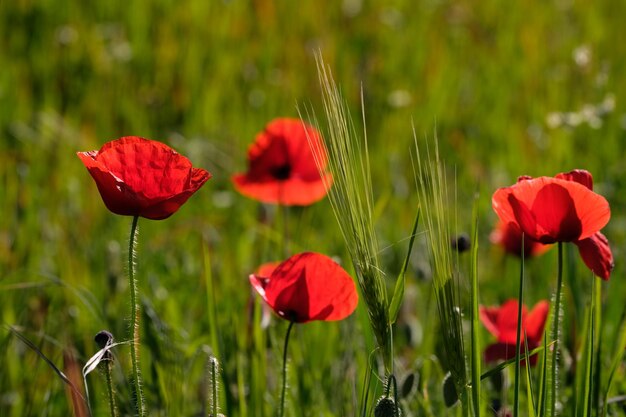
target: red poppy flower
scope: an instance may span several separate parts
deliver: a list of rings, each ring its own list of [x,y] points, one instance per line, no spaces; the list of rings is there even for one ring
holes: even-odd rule
[[[485,352],[485,358],[487,362],[499,360],[506,360],[514,357],[517,338],[517,328],[518,302],[514,298],[506,302],[500,307],[488,307],[480,306],[479,314],[482,322],[486,329],[497,338],[497,343],[488,346]],[[526,307],[522,305],[522,327],[521,331],[522,341],[520,348],[520,353],[525,353],[525,343],[530,351],[540,346],[549,309],[549,303],[545,300],[537,303],[529,314]],[[530,364],[534,366],[537,360],[536,355],[530,358]]]
[[[504,223],[516,225],[528,237],[542,243],[573,242],[578,246],[584,262],[595,274],[603,279],[608,279],[613,268],[613,258],[607,239],[599,232],[610,220],[610,208],[608,202],[601,196],[593,192],[593,180],[591,174],[584,170],[576,170],[559,174],[555,177],[541,177],[537,178],[521,177],[515,185],[497,190],[492,199],[493,208]]]
[[[522,233],[518,225],[514,223],[506,223],[499,221],[490,236],[490,239],[492,243],[502,246],[507,253],[520,257],[522,252]],[[545,245],[526,236],[523,241],[524,243],[524,257],[526,258],[540,255],[550,249],[550,245]]]
[[[358,300],[355,284],[347,272],[331,259],[324,255],[310,252],[305,252],[291,257],[276,267],[268,277],[252,274],[249,278],[252,286],[272,309],[281,317],[294,322],[303,323],[314,320],[332,321],[343,319],[352,313],[356,307]]]
[[[322,169],[326,166],[326,155],[320,135],[316,129],[298,119],[275,119],[266,126],[265,130],[257,135],[255,142],[248,150],[248,171],[231,177],[235,187],[243,195],[262,202],[275,204],[305,206],[321,200],[327,194],[327,189],[332,183],[331,173],[321,175],[316,162],[315,154]]]
[[[77,154],[84,164],[95,181],[106,207],[115,214],[137,216],[158,220],[167,218],[179,209],[181,205],[211,177],[210,173],[202,169],[194,168],[188,159],[162,143],[138,137],[128,136],[106,143],[99,151],[79,152]]]

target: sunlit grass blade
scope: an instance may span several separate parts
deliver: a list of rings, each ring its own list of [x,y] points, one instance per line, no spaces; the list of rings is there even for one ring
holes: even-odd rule
[[[591,292],[591,301],[587,315],[587,321],[589,324],[587,328],[584,353],[584,366],[582,374],[582,388],[580,394],[576,397],[582,397],[583,402],[582,407],[579,413],[582,417],[586,417],[591,415],[594,369],[593,371],[594,364],[593,360],[595,355],[594,349],[596,333],[596,292],[598,288],[594,279]]]
[[[604,327],[602,303],[602,281],[593,277],[595,298],[594,297],[595,309],[594,317],[595,329],[594,344],[595,354],[593,358],[594,362],[594,367],[592,376],[591,399],[591,406],[595,411],[595,413],[598,417],[600,412],[600,393],[601,393],[603,369],[602,362],[603,358],[602,355],[603,351],[602,346],[602,336]]]
[[[419,223],[420,213],[420,209],[418,208],[409,241],[409,244],[406,256],[404,260],[402,268],[396,281],[394,292],[389,308],[389,316],[390,324],[394,324],[401,306],[404,295],[406,278],[406,271],[409,263],[414,241],[417,233],[417,228]]]
[[[537,413],[538,416],[542,417],[546,415],[547,399],[547,383],[548,361],[549,356],[547,346],[547,332],[544,331],[543,340],[543,351],[541,365],[541,374],[540,381],[538,389],[538,394],[539,398],[538,402]]]
[[[211,262],[211,249],[209,245],[203,241],[201,247],[203,259],[203,272],[205,285],[207,308],[206,308],[209,327],[209,336],[211,343],[211,348],[214,356],[218,358],[220,354],[219,337],[217,323],[217,302],[215,294],[215,290]]]
[[[480,320],[479,315],[478,269],[478,224],[477,201],[475,201],[473,212],[473,226],[471,248],[471,302],[471,366],[472,396],[473,411],[476,417],[480,416],[480,400],[481,384],[480,380],[481,366]]]
[[[533,386],[532,375],[530,366],[526,366],[525,369],[526,384],[527,404],[527,409],[528,417],[536,417],[537,403],[534,395]],[[530,357],[527,344],[525,346],[525,360],[528,365],[529,362],[529,357]]]
[[[609,395],[616,372],[622,360],[626,344],[626,309],[622,314],[619,331],[615,340],[614,345],[615,346],[613,356],[609,370],[606,385],[603,394],[602,409],[601,416],[604,417],[607,415],[609,400]]]
[[[370,360],[367,361],[367,366],[364,378],[363,386],[361,394],[361,417],[365,417],[368,415],[369,405],[370,404],[369,400],[370,384],[371,386],[372,368],[370,362]]]

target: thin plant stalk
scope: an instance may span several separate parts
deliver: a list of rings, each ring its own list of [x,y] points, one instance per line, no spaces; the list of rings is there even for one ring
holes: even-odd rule
[[[562,289],[563,267],[563,246],[562,242],[558,242],[558,258],[557,283],[552,333],[552,339],[554,343],[552,352],[550,368],[551,378],[551,385],[550,389],[551,397],[550,416],[552,417],[556,416],[557,390],[557,360],[559,345],[559,334],[560,314]]]
[[[617,370],[622,361],[624,350],[624,346],[626,346],[626,310],[622,313],[619,330],[616,337],[613,357],[611,363],[608,373],[608,378],[604,389],[601,412],[598,416],[606,417],[608,409],[608,405],[609,395],[614,377]]]
[[[218,367],[219,365],[217,359],[211,355],[209,358],[210,385],[211,392],[210,397],[210,407],[211,411],[208,416],[217,417],[218,415],[218,388],[217,381]]]
[[[475,417],[480,417],[480,398],[481,384],[480,380],[481,368],[481,361],[479,308],[478,273],[478,226],[477,205],[475,203],[473,213],[473,227],[471,247],[471,337],[471,358],[472,398],[473,412]]]
[[[105,376],[107,388],[107,393],[110,412],[111,417],[116,417],[118,416],[116,403],[115,398],[115,394],[114,387],[112,381],[112,362],[109,358],[106,362],[104,369]]]
[[[279,417],[283,417],[284,415],[285,398],[287,381],[287,351],[290,333],[295,322],[296,321],[290,321],[285,338],[284,349],[283,353],[282,382],[282,386],[280,402],[279,407],[279,414],[278,412]]]
[[[517,323],[516,346],[515,374],[514,383],[514,406],[513,413],[514,417],[519,416],[519,394],[520,372],[520,358],[521,354],[520,351],[522,331],[523,292],[524,286],[524,262],[525,258],[524,249],[524,234],[522,234],[521,241],[521,259],[518,301]],[[527,362],[526,366],[529,366]]]
[[[131,329],[130,346],[132,366],[132,374],[133,382],[136,398],[136,408],[137,414],[141,417],[145,416],[144,402],[142,389],[139,358],[140,335],[139,332],[139,307],[137,301],[137,284],[134,275],[134,255],[136,243],[136,239],[138,216],[134,216],[132,223],[129,242],[128,259],[128,270],[131,301]]]

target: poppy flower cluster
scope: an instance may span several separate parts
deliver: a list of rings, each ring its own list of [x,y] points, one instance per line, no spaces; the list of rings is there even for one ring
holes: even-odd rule
[[[608,280],[613,267],[613,258],[608,241],[600,231],[610,220],[610,208],[606,199],[593,191],[593,180],[591,174],[584,170],[575,170],[567,173],[561,173],[554,177],[545,177],[533,178],[526,176],[520,177],[517,183],[512,186],[498,189],[494,194],[492,200],[493,207],[502,222],[509,227],[518,228],[528,238],[544,244],[559,242],[572,242],[577,245],[583,261],[600,278]]]
[[[497,342],[488,346],[485,351],[485,361],[490,362],[510,359],[516,356],[518,316],[519,303],[515,298],[507,301],[499,307],[488,307],[480,306],[479,315],[482,323],[491,334],[497,338]],[[540,346],[549,310],[549,302],[542,300],[536,304],[529,313],[525,305],[522,306],[522,319],[520,354],[524,354],[526,348],[530,351]],[[536,364],[537,355],[529,357],[531,367]]]
[[[358,297],[353,280],[345,270],[330,258],[321,254],[310,252],[305,252],[293,256],[276,266],[268,264],[256,274],[252,274],[249,278],[252,286],[269,306],[282,318],[298,323],[304,323],[315,320],[329,321],[342,320],[353,312],[358,302]]]
[[[232,178],[234,186],[241,194],[265,203],[270,203],[288,206],[307,206],[320,200],[327,194],[327,189],[332,183],[332,175],[328,173],[321,174],[318,165],[324,170],[327,160],[320,134],[315,128],[298,119],[280,118],[272,121],[266,126],[264,131],[258,134],[255,141],[248,150],[248,172],[235,174]]]
[[[99,151],[78,152],[77,154],[95,181],[104,203],[111,212],[121,215],[138,216],[155,220],[165,219],[177,211],[212,175],[205,170],[193,167],[188,159],[163,143],[135,136],[128,136],[106,143]]]

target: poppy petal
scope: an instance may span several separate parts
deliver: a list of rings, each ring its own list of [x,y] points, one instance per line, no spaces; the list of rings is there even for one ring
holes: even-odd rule
[[[488,346],[485,350],[484,358],[486,362],[492,362],[508,360],[513,358],[516,356],[515,353],[516,344],[499,343],[495,343]],[[536,364],[539,356],[535,354],[529,357],[530,367],[537,365]],[[525,356],[525,348],[522,344],[520,347],[520,354]],[[521,366],[525,366],[526,361],[523,358],[520,362]],[[535,348],[529,347],[529,351]]]
[[[281,262],[267,262],[258,267],[258,268],[255,274],[256,275],[260,277],[264,277],[269,278],[271,275]]]
[[[263,181],[251,180],[247,174],[237,174],[232,177],[233,183],[238,192],[246,196],[257,200],[261,202],[278,204],[290,206],[307,206],[319,201],[325,197],[328,189],[332,183],[332,175],[328,172],[325,176],[314,181],[307,181],[297,178],[292,178],[280,181]]]
[[[497,323],[499,334],[497,338],[499,342],[516,344],[517,338],[518,308],[518,300],[512,299],[505,302],[500,308],[498,314],[498,319]],[[522,305],[522,335],[523,337],[525,318],[527,311],[526,306]]]
[[[506,224],[513,223],[518,224],[513,209],[510,202],[508,197],[512,195],[511,187],[504,187],[496,190],[492,198],[492,206],[501,221]]]
[[[119,215],[133,215],[139,212],[141,208],[138,200],[134,197],[133,193],[128,191],[123,182],[109,171],[103,164],[96,160],[94,156],[98,152],[78,152],[77,154],[94,180],[105,206],[112,212]]]
[[[490,345],[486,347],[484,356],[486,362],[494,362],[503,360],[507,360],[515,356],[515,344],[503,343],[498,342]]]
[[[490,235],[490,241],[495,244],[502,246],[507,253],[520,257],[522,253],[522,233],[519,227],[516,223],[510,223],[506,224],[500,221]],[[549,250],[551,246],[540,243],[526,235],[523,240],[524,252],[524,257],[526,258],[543,254],[545,251]]]
[[[252,286],[259,294],[266,302],[267,300],[265,288],[268,286],[269,278],[253,274],[249,275],[249,280]]]
[[[538,226],[540,230],[543,229],[537,240],[543,243],[553,243],[556,241],[572,241],[577,240],[582,231],[582,224],[577,214],[576,207],[568,189],[559,184],[549,183],[543,186],[537,193],[531,209]]]
[[[531,349],[539,346],[542,339],[547,318],[549,310],[549,303],[543,299],[535,305],[525,318],[525,322],[524,323],[529,346]]]
[[[610,219],[611,214],[609,204],[605,198],[598,194],[589,190],[588,188],[575,182],[569,182],[568,190],[576,206],[576,211],[582,225],[582,229],[578,240],[586,239],[602,229],[606,225]]]
[[[479,308],[479,317],[481,321],[485,327],[491,334],[497,338],[499,337],[499,331],[497,323],[499,311],[499,307],[486,307],[481,305]]]
[[[588,171],[581,169],[576,169],[566,173],[560,173],[555,176],[555,178],[576,182],[583,185],[590,190],[593,190],[593,179],[592,175]]]
[[[513,194],[508,194],[508,202],[513,211],[515,218],[515,223],[519,225],[524,234],[544,243],[552,243],[550,242],[544,242],[539,238],[545,235],[544,230],[539,228],[537,221],[530,208],[525,203],[521,201]]]
[[[575,242],[579,249],[580,254],[587,267],[596,275],[604,280],[608,280],[613,269],[614,263],[612,252],[609,245],[608,239],[601,233],[597,232],[589,238]]]

